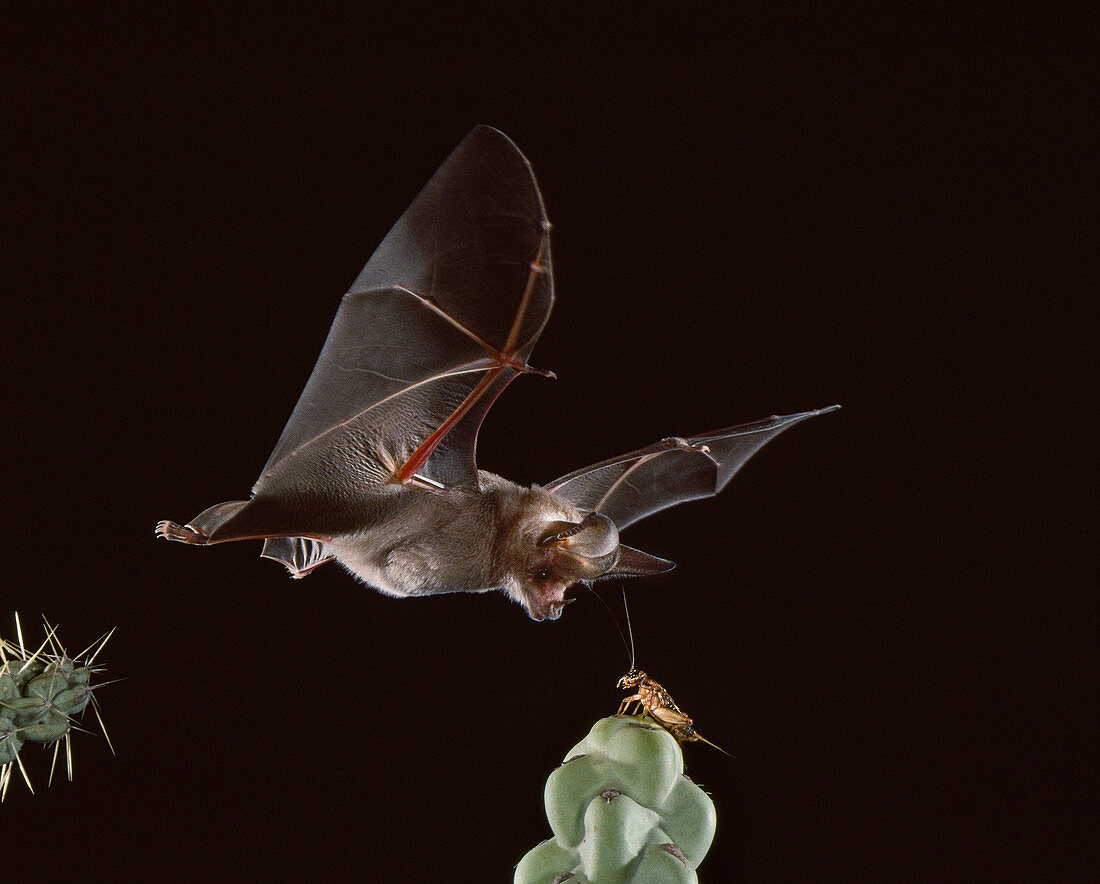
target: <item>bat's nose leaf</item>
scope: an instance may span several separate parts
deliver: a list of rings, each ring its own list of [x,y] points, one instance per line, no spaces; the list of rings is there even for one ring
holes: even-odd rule
[[[602,576],[606,577],[617,576],[644,576],[667,572],[675,567],[675,562],[657,557],[625,545],[619,545],[620,556],[615,566]]]

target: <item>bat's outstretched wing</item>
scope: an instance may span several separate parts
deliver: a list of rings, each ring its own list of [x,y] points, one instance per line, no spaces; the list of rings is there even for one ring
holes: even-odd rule
[[[529,371],[528,358],[548,318],[553,299],[548,220],[530,165],[511,141],[497,130],[479,125],[461,142],[386,236],[343,299],[316,366],[279,441],[253,490],[256,496],[313,495],[353,499],[381,484],[414,482],[430,488],[477,484],[475,450],[478,427],[491,403],[517,374]]]
[[[535,371],[526,364],[554,302],[548,220],[530,165],[511,141],[496,129],[478,126],[455,149],[386,236],[343,299],[312,374],[248,501],[231,501],[206,509],[185,526],[165,520],[157,525],[157,535],[193,545],[265,537],[264,556],[281,561],[299,578],[334,557],[325,542],[378,504],[380,487],[413,483],[430,489],[477,485],[475,442],[481,421],[494,400],[517,374]]]
[[[672,437],[650,446],[573,472],[550,483],[547,489],[564,496],[584,512],[597,511],[611,519],[619,529],[668,507],[719,493],[742,465],[768,441],[799,421],[834,410],[840,406],[785,416],[774,416],[764,420],[686,438]]]

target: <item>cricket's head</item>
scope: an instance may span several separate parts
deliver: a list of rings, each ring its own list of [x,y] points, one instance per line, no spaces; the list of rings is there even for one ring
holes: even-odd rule
[[[617,684],[617,688],[622,689],[631,689],[636,687],[642,683],[647,677],[646,673],[632,667],[630,671],[619,680]]]
[[[673,563],[644,553],[619,543],[618,531],[611,519],[597,512],[589,513],[578,521],[556,518],[546,519],[544,508],[539,517],[527,520],[526,529],[512,532],[513,539],[505,591],[525,608],[534,620],[557,619],[570,599],[565,598],[566,590],[578,583],[587,583],[604,577],[655,574],[674,568]]]

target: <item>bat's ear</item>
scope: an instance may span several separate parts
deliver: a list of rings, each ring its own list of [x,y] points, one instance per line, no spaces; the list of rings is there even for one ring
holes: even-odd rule
[[[665,572],[675,567],[675,563],[618,543],[618,531],[613,522],[601,513],[591,512],[579,523],[556,522],[547,527],[546,533],[539,542],[539,546],[555,546],[567,553],[575,564],[573,569],[576,579],[593,580],[616,576],[646,576]]]
[[[538,543],[540,547],[556,549],[561,562],[574,580],[592,580],[597,579],[612,569],[619,556],[618,531],[613,522],[607,517],[597,512],[591,512],[580,523],[555,522],[548,526],[544,535]]]
[[[545,530],[544,536],[537,542],[540,547],[557,546],[576,556],[586,559],[601,559],[613,554],[618,547],[618,530],[610,519],[600,513],[591,512],[580,523],[562,522],[552,522]]]
[[[614,567],[600,577],[627,576],[644,576],[667,572],[675,567],[674,562],[648,554],[634,548],[624,545],[619,545],[619,557]]]

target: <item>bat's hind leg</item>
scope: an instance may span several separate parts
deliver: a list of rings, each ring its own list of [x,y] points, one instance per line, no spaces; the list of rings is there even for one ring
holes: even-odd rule
[[[245,510],[253,516],[257,515],[254,508],[250,508],[251,501],[228,501],[208,508],[184,525],[167,520],[159,522],[156,527],[157,536],[170,540],[195,545],[205,545],[230,540],[269,536],[275,532],[266,530],[267,524],[258,523],[255,517],[246,525],[236,518]],[[264,512],[262,506],[258,514],[261,518]]]
[[[155,530],[157,536],[168,540],[190,544],[204,545],[208,543],[208,538],[205,533],[188,525],[183,525],[167,520],[159,521]]]

